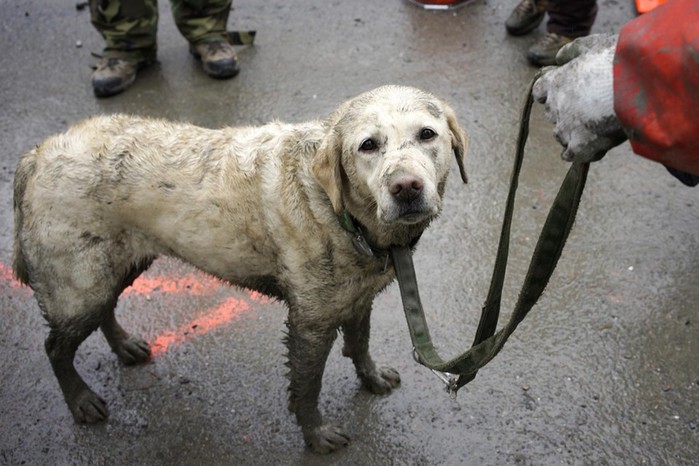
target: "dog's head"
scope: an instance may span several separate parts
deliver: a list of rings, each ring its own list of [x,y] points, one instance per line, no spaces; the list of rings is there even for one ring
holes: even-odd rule
[[[467,183],[464,162],[468,139],[464,131],[457,122],[454,111],[445,103],[432,95],[414,88],[398,86],[385,86],[360,95],[343,104],[329,119],[328,132],[313,161],[313,171],[316,178],[328,195],[336,212],[352,206],[375,206],[377,219],[380,224],[399,224],[410,225],[432,219],[440,212],[445,184],[451,161],[451,156],[455,156],[463,182]]]

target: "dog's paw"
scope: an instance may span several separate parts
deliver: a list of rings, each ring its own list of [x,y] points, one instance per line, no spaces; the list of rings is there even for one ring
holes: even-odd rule
[[[146,362],[150,356],[151,352],[149,344],[145,340],[135,337],[130,336],[118,341],[112,348],[115,353],[123,364],[132,365]]]
[[[401,380],[398,372],[394,369],[390,367],[379,367],[375,371],[368,375],[362,377],[362,382],[367,389],[373,393],[381,395],[389,393],[395,388],[399,386]]]
[[[317,453],[326,454],[346,446],[350,444],[350,438],[339,426],[332,424],[325,424],[318,427],[303,429],[304,440],[311,449]]]
[[[89,389],[85,389],[78,394],[74,399],[68,401],[68,405],[75,422],[79,424],[94,424],[105,420],[108,416],[108,412],[105,401]]]

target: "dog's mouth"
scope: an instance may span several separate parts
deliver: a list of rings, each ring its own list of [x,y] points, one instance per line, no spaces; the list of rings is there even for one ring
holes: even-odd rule
[[[396,206],[397,208],[397,214],[394,220],[395,222],[406,225],[413,225],[429,219],[436,215],[436,209],[431,209],[427,207],[421,202],[414,202],[412,203],[404,204]]]
[[[398,217],[397,222],[401,224],[408,225],[413,225],[421,222],[430,217],[424,214],[412,213],[414,214],[408,214]]]

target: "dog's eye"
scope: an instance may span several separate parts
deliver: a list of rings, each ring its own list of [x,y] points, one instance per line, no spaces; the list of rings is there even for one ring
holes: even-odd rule
[[[377,145],[374,139],[370,138],[368,138],[361,143],[359,150],[365,152],[371,152],[376,150],[378,146]]]
[[[429,128],[423,128],[420,132],[419,136],[421,140],[430,140],[434,138],[437,134],[433,129]]]

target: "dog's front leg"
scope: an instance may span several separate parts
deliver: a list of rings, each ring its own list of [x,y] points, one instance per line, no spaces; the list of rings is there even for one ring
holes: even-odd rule
[[[352,359],[356,369],[357,374],[365,388],[375,394],[386,394],[400,384],[400,375],[396,370],[390,367],[377,367],[374,362],[369,352],[371,302],[367,305],[360,307],[353,313],[354,318],[342,326],[344,337],[343,355]]]
[[[289,409],[296,414],[297,421],[301,427],[305,441],[313,450],[319,453],[328,453],[349,444],[349,438],[340,427],[332,424],[324,424],[318,407],[318,403],[324,370],[327,358],[337,334],[336,328],[318,325],[298,318],[299,312],[291,307],[288,323],[288,333],[286,341],[288,349],[288,365],[290,369],[289,404]]]

